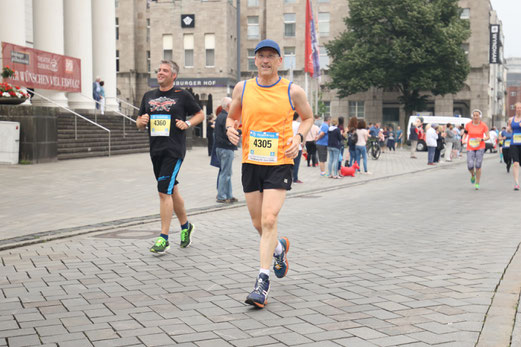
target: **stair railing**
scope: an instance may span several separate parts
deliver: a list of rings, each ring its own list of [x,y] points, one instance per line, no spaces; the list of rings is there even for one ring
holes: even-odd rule
[[[68,108],[57,103],[50,99],[35,91],[31,91],[30,93],[36,95],[41,98],[52,104],[57,106],[75,115],[76,117],[74,118],[75,122],[75,140],[77,140],[78,139],[77,134],[77,121],[78,117],[108,132],[108,154],[110,158],[111,152],[111,132],[108,128],[104,127],[96,122],[94,122],[91,120]]]
[[[125,139],[126,135],[126,129],[125,118],[129,120],[134,123],[136,123],[136,121],[130,117],[124,114],[117,110],[111,110],[111,112],[113,112],[123,117],[123,136]],[[80,93],[81,96],[94,102],[99,105],[100,109],[103,107],[102,103],[86,95]],[[94,115],[95,113],[95,121],[97,122],[98,109],[96,109]],[[118,100],[117,98],[114,99]]]

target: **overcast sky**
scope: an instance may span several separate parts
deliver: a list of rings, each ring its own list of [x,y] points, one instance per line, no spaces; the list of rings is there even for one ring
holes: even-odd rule
[[[521,57],[521,0],[491,0],[492,7],[497,13],[499,18],[503,24],[502,28],[505,40],[504,45],[504,55],[506,58],[515,57]]]

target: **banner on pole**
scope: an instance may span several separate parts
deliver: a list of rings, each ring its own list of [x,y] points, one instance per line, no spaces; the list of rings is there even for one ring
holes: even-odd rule
[[[8,66],[15,71],[15,75],[8,79],[6,82],[28,88],[33,88],[71,92],[81,92],[81,59],[61,55],[4,42],[2,42],[2,66]]]
[[[311,0],[307,0],[306,5],[306,11],[305,44],[305,72],[307,72],[313,77],[318,78],[320,75],[320,68],[319,55],[318,40],[314,21],[313,16]]]

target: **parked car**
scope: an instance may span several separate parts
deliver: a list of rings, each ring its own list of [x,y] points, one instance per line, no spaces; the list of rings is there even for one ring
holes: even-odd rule
[[[431,124],[435,123],[441,125],[445,125],[449,123],[453,124],[456,126],[464,125],[472,120],[470,118],[458,117],[434,116],[422,116],[423,120],[423,126],[424,130],[427,124]],[[419,137],[418,142],[416,147],[416,151],[426,151],[427,149],[425,138],[425,130]],[[410,136],[410,129],[411,125],[415,122],[418,116],[410,116],[407,131],[407,144],[410,145],[409,134]]]

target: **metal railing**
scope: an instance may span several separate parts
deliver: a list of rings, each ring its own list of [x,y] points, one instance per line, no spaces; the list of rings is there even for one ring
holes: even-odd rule
[[[75,115],[76,117],[74,118],[75,122],[75,140],[77,140],[78,139],[77,134],[77,119],[78,117],[108,132],[108,154],[110,158],[111,152],[111,132],[108,128],[104,127],[96,122],[94,122],[91,120],[68,108],[57,103],[50,99],[35,91],[30,91],[30,93],[36,95],[41,98],[52,104],[57,106]]]
[[[115,98],[117,102],[122,103],[126,105],[132,107],[130,108],[134,108],[134,109],[139,111],[139,108],[123,100],[116,97],[117,98]]]
[[[111,110],[111,112],[113,112],[123,117],[123,136],[125,139],[126,135],[126,127],[125,118],[129,120],[134,123],[136,123],[136,121],[130,117],[116,110]],[[78,94],[87,99],[94,102],[99,105],[100,109],[104,106],[103,105],[102,103],[86,95],[79,93]],[[100,110],[96,109],[95,109],[94,113],[95,117],[95,121],[97,124],[98,111]]]

